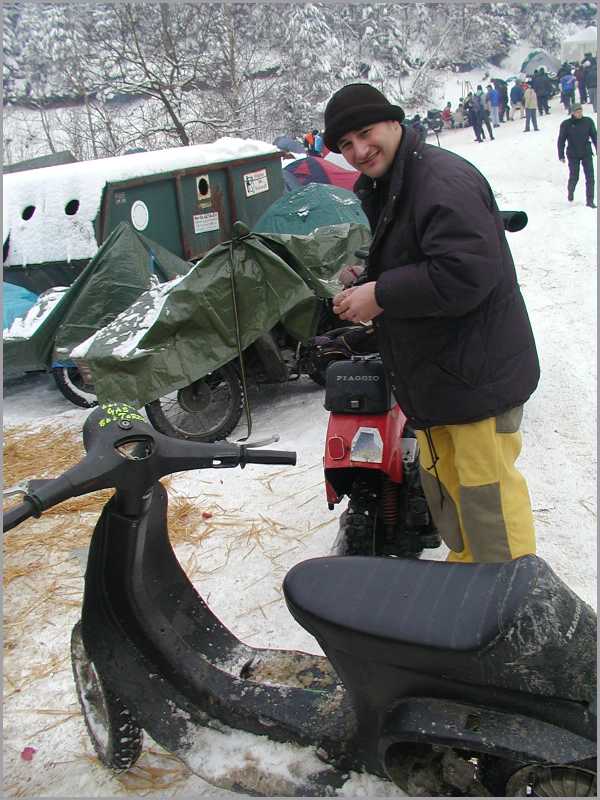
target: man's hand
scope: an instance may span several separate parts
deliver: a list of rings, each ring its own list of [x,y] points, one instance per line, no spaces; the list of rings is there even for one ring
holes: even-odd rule
[[[340,284],[346,289],[352,286],[364,271],[364,265],[350,265],[343,268],[338,277]]]
[[[563,157],[558,159],[560,160],[559,161],[563,163],[565,162],[565,158]]]
[[[350,321],[354,323],[369,322],[384,311],[377,303],[375,297],[375,281],[371,281],[357,287],[352,287],[341,292],[336,295],[333,300],[333,312],[342,319]]]

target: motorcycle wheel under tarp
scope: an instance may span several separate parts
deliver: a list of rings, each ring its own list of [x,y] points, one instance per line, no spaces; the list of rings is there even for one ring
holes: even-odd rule
[[[233,430],[241,418],[243,407],[243,391],[239,373],[231,363],[174,392],[168,394],[146,405],[145,409],[150,422],[159,432],[173,437],[196,441],[211,442],[226,438]]]

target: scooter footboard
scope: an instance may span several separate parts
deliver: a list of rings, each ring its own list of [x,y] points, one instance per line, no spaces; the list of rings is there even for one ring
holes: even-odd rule
[[[514,760],[560,764],[569,764],[595,757],[597,745],[593,741],[539,719],[480,706],[436,698],[412,698],[395,703],[385,717],[378,742],[378,754],[381,765],[391,778],[395,757],[401,748],[397,746],[408,742],[442,746]]]

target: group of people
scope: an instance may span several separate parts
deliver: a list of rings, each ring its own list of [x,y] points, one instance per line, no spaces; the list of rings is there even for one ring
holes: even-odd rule
[[[575,92],[577,88],[579,96],[579,103],[584,104],[590,102],[595,114],[597,110],[597,59],[587,52],[582,62],[563,63],[556,76],[559,82],[561,101],[567,113],[571,113],[571,107],[576,101]]]
[[[322,157],[323,153],[323,137],[319,130],[315,128],[308,131],[303,138],[303,143],[307,153],[307,155]]]

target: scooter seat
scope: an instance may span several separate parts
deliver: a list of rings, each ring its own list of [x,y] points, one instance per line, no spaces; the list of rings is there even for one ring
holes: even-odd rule
[[[394,666],[417,677],[428,675],[441,679],[573,699],[589,700],[590,686],[595,686],[596,616],[552,571],[543,559],[529,555],[508,562],[464,564],[422,560],[350,556],[315,558],[293,566],[283,582],[287,606],[296,620],[316,638],[337,669],[342,661],[351,670],[367,663]]]
[[[326,640],[332,628],[352,634],[382,639],[393,645],[400,643],[453,651],[477,650],[489,643],[507,626],[529,591],[536,574],[537,559],[531,556],[500,563],[460,564],[437,561],[350,556],[316,558],[299,563],[288,572],[284,582],[284,592],[290,612],[308,630],[322,631]]]

